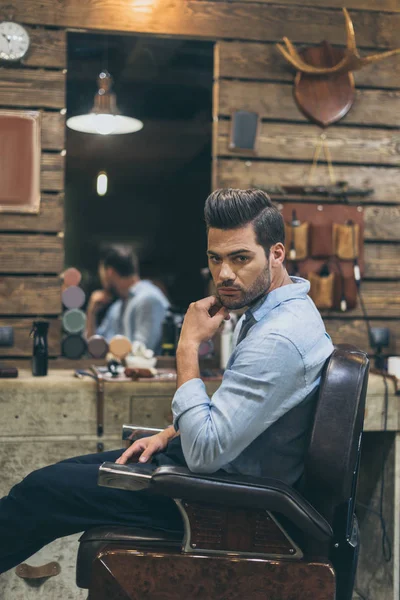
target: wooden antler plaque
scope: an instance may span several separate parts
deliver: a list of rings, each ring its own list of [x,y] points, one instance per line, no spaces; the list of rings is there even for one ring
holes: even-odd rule
[[[317,76],[298,71],[296,75],[294,87],[294,96],[298,106],[308,119],[325,128],[343,118],[350,111],[355,99],[355,87],[353,74],[349,72],[343,72],[327,75]],[[300,54],[307,63],[316,67],[331,67],[338,63],[344,56],[344,50],[332,47],[328,42],[323,42],[319,45],[307,48]]]

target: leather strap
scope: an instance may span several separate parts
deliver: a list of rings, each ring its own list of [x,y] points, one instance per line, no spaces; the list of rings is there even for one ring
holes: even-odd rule
[[[29,565],[25,563],[21,564],[16,567],[15,571],[18,576],[23,579],[36,579],[47,578],[58,575],[61,571],[61,565],[57,562],[53,561],[41,566],[35,566]]]
[[[91,366],[90,369],[95,376],[97,392],[96,400],[97,406],[97,432],[98,438],[102,436],[104,432],[104,379],[101,373],[97,370],[95,366]]]

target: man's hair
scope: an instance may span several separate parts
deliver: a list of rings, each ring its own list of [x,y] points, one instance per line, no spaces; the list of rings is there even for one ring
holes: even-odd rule
[[[214,228],[227,230],[240,228],[252,223],[258,244],[264,247],[265,252],[269,253],[270,247],[279,242],[284,244],[285,238],[284,220],[279,210],[275,207],[266,193],[257,189],[246,189],[248,190],[226,188],[217,190],[211,193],[206,201],[204,212],[207,229]]]
[[[111,267],[122,277],[126,277],[138,274],[139,270],[137,257],[133,250],[130,246],[118,245],[112,245],[101,249],[99,261],[103,264],[105,268]]]

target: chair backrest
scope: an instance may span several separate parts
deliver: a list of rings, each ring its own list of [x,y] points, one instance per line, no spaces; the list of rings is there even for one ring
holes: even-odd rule
[[[368,379],[369,363],[367,355],[351,345],[336,346],[323,370],[313,426],[305,462],[304,485],[304,494],[332,525],[335,515],[336,509],[354,499],[357,476],[361,437],[363,426]]]

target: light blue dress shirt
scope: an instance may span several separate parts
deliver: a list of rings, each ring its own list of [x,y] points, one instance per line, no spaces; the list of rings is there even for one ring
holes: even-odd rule
[[[292,283],[274,290],[240,319],[234,332],[234,344],[238,337],[243,321],[250,318],[253,323],[246,335],[234,348],[225,371],[221,385],[210,400],[201,379],[195,378],[183,384],[175,393],[172,404],[175,428],[180,431],[183,454],[190,470],[200,473],[211,473],[221,469],[227,472],[254,476],[278,478],[292,485],[302,476],[305,449],[307,445],[322,367],[333,350],[333,345],[318,311],[308,294],[310,283],[302,278],[292,277]]]
[[[117,334],[124,335],[132,341],[138,341],[144,343],[146,347],[156,352],[160,349],[162,330],[162,324],[169,306],[168,300],[159,288],[149,281],[141,280],[129,289],[128,299],[124,302],[120,298],[111,305],[96,332],[108,341]]]

